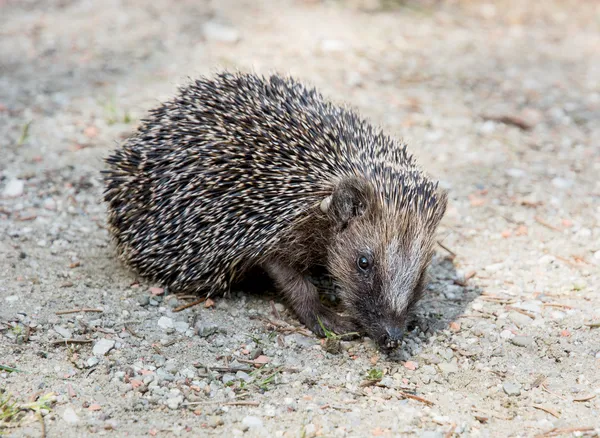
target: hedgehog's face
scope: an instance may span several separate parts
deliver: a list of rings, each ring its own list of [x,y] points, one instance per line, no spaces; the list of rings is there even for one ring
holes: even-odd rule
[[[339,211],[352,211],[336,230],[328,252],[328,269],[341,289],[342,299],[347,311],[363,328],[372,339],[385,349],[396,348],[402,339],[408,313],[421,296],[427,281],[426,271],[431,258],[433,237],[437,224],[420,223],[420,218],[411,216],[410,220],[400,212],[393,212],[377,203],[367,186],[357,189],[355,185],[350,189],[341,187],[333,194],[329,209],[340,218]],[[350,210],[339,205],[351,199],[358,200]],[[341,190],[347,191],[342,197],[335,194]]]

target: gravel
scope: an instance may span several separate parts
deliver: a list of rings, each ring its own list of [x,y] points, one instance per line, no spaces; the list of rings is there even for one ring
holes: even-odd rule
[[[53,404],[41,410],[47,436],[333,436],[484,436],[537,436],[556,428],[597,427],[600,407],[598,286],[600,282],[600,148],[600,107],[597,8],[590,2],[579,2],[576,9],[563,2],[545,2],[543,9],[526,2],[419,2],[419,7],[377,8],[378,1],[152,2],[151,9],[134,2],[50,1],[35,9],[30,2],[7,2],[1,13],[0,138],[0,386],[18,403],[31,403],[33,395],[53,394]],[[400,350],[385,355],[367,338],[337,343],[334,351],[305,331],[278,295],[232,290],[230,296],[175,312],[193,300],[140,277],[120,264],[106,228],[101,179],[102,158],[139,123],[148,108],[173,95],[174,87],[192,77],[217,70],[219,66],[265,73],[275,70],[306,80],[337,101],[346,101],[391,134],[404,138],[420,163],[450,191],[449,207],[439,232],[429,285]],[[40,424],[33,411],[25,411],[21,425],[11,420],[8,436],[40,436]]]

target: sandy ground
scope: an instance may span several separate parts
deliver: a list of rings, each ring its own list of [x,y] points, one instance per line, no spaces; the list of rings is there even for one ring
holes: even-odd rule
[[[50,436],[341,436],[534,436],[555,430],[556,437],[600,433],[600,237],[600,10],[598,1],[425,3],[374,10],[375,1],[138,1],[0,1],[0,366],[0,396],[22,404],[38,401],[18,418],[0,420],[0,435],[16,436]],[[99,172],[104,157],[151,106],[172,95],[177,84],[221,68],[288,73],[319,87],[331,99],[348,102],[391,133],[405,139],[424,167],[449,190],[451,201],[438,238],[450,252],[440,246],[432,268],[434,279],[417,312],[418,319],[400,351],[387,358],[367,339],[342,344],[340,354],[327,353],[319,341],[304,331],[275,295],[237,293],[233,298],[174,312],[188,298],[157,295],[160,286],[140,280],[117,262],[105,226]],[[56,315],[59,311],[83,308],[102,311]],[[65,345],[64,338],[92,341]]]

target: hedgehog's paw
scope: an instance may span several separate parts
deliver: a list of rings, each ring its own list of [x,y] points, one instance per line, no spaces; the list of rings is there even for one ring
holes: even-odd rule
[[[307,326],[318,336],[324,338],[335,336],[339,337],[344,340],[353,339],[359,335],[359,327],[355,322],[334,312],[329,309],[323,308],[315,317],[315,322]]]

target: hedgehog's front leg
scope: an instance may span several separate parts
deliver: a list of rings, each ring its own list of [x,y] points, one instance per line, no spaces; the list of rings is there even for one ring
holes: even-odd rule
[[[300,272],[285,264],[275,261],[271,261],[264,264],[264,268],[274,281],[277,287],[283,294],[301,322],[317,335],[321,337],[325,336],[321,323],[326,329],[340,335],[358,331],[355,323],[348,319],[341,316],[325,306],[320,302],[317,288],[303,276]]]

